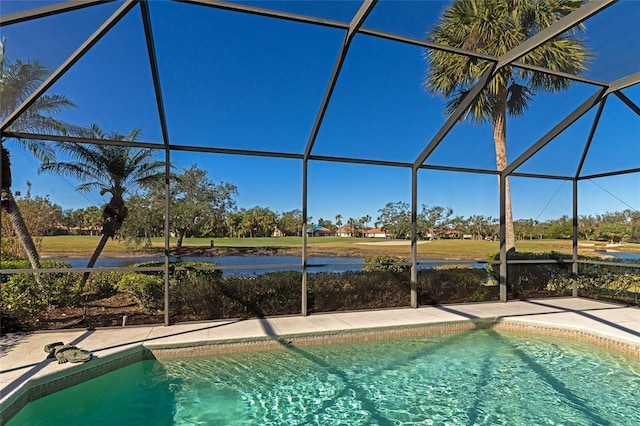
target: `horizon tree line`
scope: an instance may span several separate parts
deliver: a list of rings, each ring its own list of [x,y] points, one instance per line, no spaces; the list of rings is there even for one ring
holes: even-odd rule
[[[170,204],[182,203],[181,209],[172,210],[170,233],[173,237],[218,238],[245,238],[303,235],[301,209],[279,212],[267,207],[238,208],[235,201],[239,193],[235,185],[225,182],[213,183],[204,170],[194,165],[178,172],[176,180],[185,175],[199,176],[198,184]],[[47,197],[31,195],[31,184],[27,183],[29,189],[23,197],[17,197],[16,201],[37,244],[41,242],[43,236],[67,234],[101,235],[104,206],[90,206],[78,209],[65,209],[54,203]],[[418,218],[419,239],[466,238],[478,240],[497,239],[499,235],[498,220],[490,216],[480,215],[460,216],[450,208],[423,205]],[[150,243],[151,239],[164,237],[164,195],[157,187],[147,192],[140,190],[127,198],[128,216],[114,236],[118,240],[140,247]],[[619,212],[579,216],[578,232],[580,240],[616,242],[621,241],[640,242],[640,212],[629,209]],[[514,221],[516,240],[551,239],[570,239],[572,235],[572,220],[567,215],[543,221],[524,219]],[[407,202],[390,202],[378,211],[378,215],[371,225],[385,229],[389,238],[410,238],[410,210]],[[353,227],[352,237],[364,237],[364,230],[368,229],[367,222],[373,220],[369,214],[358,218],[349,217],[343,224],[343,215],[337,214],[334,221],[322,218],[311,220],[307,227],[321,226],[334,231],[342,226]],[[20,253],[19,245],[9,243],[16,237],[10,223],[3,220],[3,249],[5,253]],[[202,197],[189,203],[189,194],[201,186],[210,188],[208,200]]]

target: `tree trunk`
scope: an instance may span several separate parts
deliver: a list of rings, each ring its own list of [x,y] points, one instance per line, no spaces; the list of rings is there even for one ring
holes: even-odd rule
[[[11,190],[12,180],[12,175],[10,165],[10,159],[9,152],[3,146],[1,149],[2,160],[1,158],[1,170],[2,188],[0,192],[1,203],[1,207],[7,214],[14,230],[30,262],[33,269],[40,269],[40,264],[37,249],[16,203]],[[36,273],[36,280],[40,283],[39,275]]]
[[[2,202],[2,208],[8,215],[9,219],[18,239],[22,246],[33,269],[39,269],[40,265],[39,258],[36,247],[21,214],[10,189],[8,188],[3,188],[1,192]],[[36,279],[39,280],[39,275],[36,275]]]
[[[501,171],[507,167],[506,138],[506,103],[507,93],[506,88],[498,94],[493,120],[493,132],[496,155],[497,170]],[[515,239],[509,181],[507,177],[505,184],[505,217],[506,239],[506,251],[515,249]]]
[[[104,233],[99,243],[91,257],[88,263],[87,268],[93,268],[99,256],[103,250],[110,236]],[[82,279],[80,285],[81,290],[86,283],[90,274],[88,271],[83,273]]]
[[[87,268],[92,268],[103,250],[109,238],[113,238],[122,225],[128,215],[128,211],[125,205],[124,201],[120,195],[114,195],[105,208],[102,215],[103,223],[102,237],[100,241],[88,263]],[[83,289],[91,272],[84,272],[80,284],[80,288]]]

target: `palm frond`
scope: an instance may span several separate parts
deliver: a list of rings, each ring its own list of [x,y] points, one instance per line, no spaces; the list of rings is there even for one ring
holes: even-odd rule
[[[0,119],[4,120],[20,106],[49,75],[47,68],[39,61],[28,61],[16,60],[12,62],[5,57],[6,38],[0,42],[0,107]],[[9,128],[10,131],[40,133],[69,134],[75,127],[54,118],[53,115],[64,109],[75,106],[69,99],[62,95],[53,94],[38,97],[29,108],[17,117],[11,124]],[[45,162],[55,160],[54,151],[51,146],[41,141],[34,141],[16,140],[17,145],[31,153],[38,159]]]
[[[445,11],[436,25],[427,35],[429,41],[470,51],[497,56],[501,56],[532,36],[582,5],[583,0],[457,0]],[[483,123],[492,117],[491,109],[501,104],[498,99],[508,93],[507,111],[515,116],[523,114],[537,91],[555,91],[567,88],[571,83],[569,79],[507,66],[495,75],[465,114],[464,118],[475,123]],[[448,99],[445,111],[450,114],[479,80],[487,65],[456,54],[434,49],[424,55],[428,65],[423,86],[430,95],[441,95]],[[555,71],[578,74],[585,68],[590,56],[583,41],[579,37],[581,27],[577,26],[519,58],[525,63],[548,68]]]
[[[75,160],[67,162],[59,162],[43,165],[40,171],[60,173],[84,182],[76,189],[86,191],[100,189],[101,193],[109,193],[114,197],[119,197],[139,186],[148,184],[155,180],[161,179],[164,175],[164,162],[154,161],[155,151],[148,149],[140,149],[130,146],[73,143],[69,142],[61,142],[57,144],[61,152]],[[97,125],[93,124],[81,133],[86,137],[98,139],[134,141],[142,133],[142,128],[135,128],[127,136],[116,132],[106,132]]]
[[[512,116],[522,116],[528,109],[528,103],[533,99],[533,94],[529,88],[523,85],[514,83],[508,87],[507,110]]]

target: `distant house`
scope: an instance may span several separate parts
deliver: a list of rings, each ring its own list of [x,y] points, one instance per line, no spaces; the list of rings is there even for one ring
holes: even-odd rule
[[[335,235],[339,236],[340,237],[351,237],[352,235],[352,228],[347,226],[344,226],[339,228],[335,231]]]
[[[387,238],[387,234],[386,233],[383,229],[379,228],[375,228],[364,231],[365,237],[370,238]]]
[[[431,228],[428,228],[425,236],[428,241],[432,241],[435,237],[436,232],[435,229]]]
[[[448,238],[452,239],[456,238],[460,238],[461,232],[457,230],[451,230],[451,229],[445,231],[445,237]]]
[[[308,232],[307,230],[309,236],[334,236],[335,232],[325,227],[320,226],[316,226],[316,227],[308,229]]]

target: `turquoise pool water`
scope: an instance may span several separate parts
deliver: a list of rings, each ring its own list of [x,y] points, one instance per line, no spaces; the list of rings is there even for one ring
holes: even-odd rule
[[[484,330],[470,333],[298,348],[290,347],[280,350],[138,363],[28,404],[8,425],[67,425],[71,424],[160,425],[520,425],[640,425],[640,360],[577,342],[561,342],[557,339]]]

